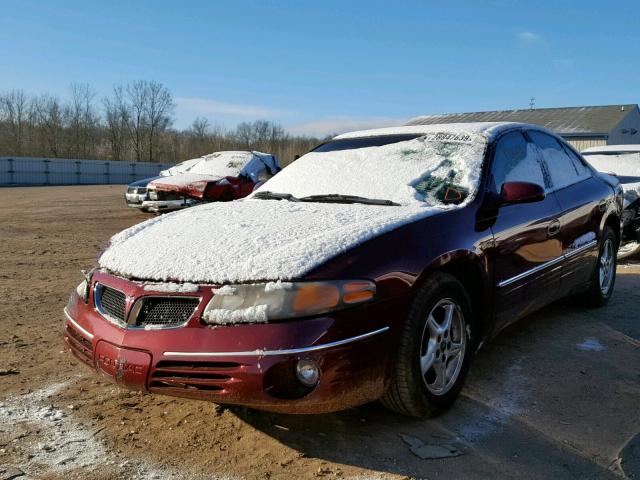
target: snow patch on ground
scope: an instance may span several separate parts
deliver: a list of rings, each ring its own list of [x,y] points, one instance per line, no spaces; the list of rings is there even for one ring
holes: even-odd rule
[[[64,382],[52,384],[42,389],[23,395],[15,395],[0,401],[0,433],[4,442],[20,441],[19,446],[24,449],[26,463],[17,466],[26,473],[25,478],[38,478],[47,477],[52,474],[69,476],[73,475],[77,476],[77,472],[94,472],[99,469],[104,469],[116,478],[145,479],[166,479],[179,480],[188,476],[162,468],[158,469],[139,459],[131,460],[118,457],[108,450],[96,437],[96,432],[76,423],[71,413],[72,409],[69,405],[66,410],[54,407],[51,398],[62,390],[71,386],[72,379]],[[232,477],[214,476],[216,480],[230,479]]]
[[[31,442],[29,450],[30,459],[27,465],[21,466],[29,474],[38,464],[47,465],[53,472],[64,472],[79,468],[90,468],[97,464],[103,463],[107,454],[102,444],[95,439],[90,431],[73,423],[64,410],[57,409],[52,406],[49,398],[68,386],[72,382],[68,381],[63,383],[54,384],[42,389],[25,395],[11,397],[3,401],[0,411],[0,424],[4,431],[8,430],[18,435],[24,432],[26,424],[36,424],[39,428],[39,432],[35,441]]]
[[[607,348],[603,345],[602,345],[598,339],[593,337],[588,337],[581,343],[575,346],[580,350],[598,352],[603,351]]]
[[[506,378],[503,382],[492,394],[492,398],[485,405],[490,409],[488,413],[482,417],[474,416],[472,421],[464,424],[459,430],[459,436],[469,441],[476,441],[500,431],[507,423],[510,418],[523,412],[528,396],[527,388],[529,381],[522,373],[522,368],[519,361],[510,366],[506,374]]]

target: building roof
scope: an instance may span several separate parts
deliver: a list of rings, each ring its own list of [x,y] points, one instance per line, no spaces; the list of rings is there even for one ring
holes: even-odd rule
[[[528,123],[540,125],[552,130],[561,135],[581,135],[590,134],[599,135],[608,134],[630,113],[638,110],[638,104],[628,104],[624,105],[589,106],[579,107],[545,108],[522,110],[495,111],[453,114],[428,115],[417,117],[409,121],[406,125],[421,125],[466,122],[490,122],[503,121]]]

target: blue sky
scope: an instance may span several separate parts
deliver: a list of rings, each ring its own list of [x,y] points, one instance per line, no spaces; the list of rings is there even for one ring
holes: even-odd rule
[[[157,80],[170,88],[176,103],[176,128],[187,127],[197,115],[232,129],[238,122],[260,118],[276,121],[295,133],[322,134],[395,123],[419,114],[527,108],[531,96],[540,107],[640,102],[640,1],[540,1],[525,2],[502,0],[440,2],[416,1],[232,1],[58,1],[2,0],[0,20],[0,91],[19,87],[32,94],[48,92],[65,97],[72,82],[92,84],[99,98],[110,93],[113,85],[139,79]]]

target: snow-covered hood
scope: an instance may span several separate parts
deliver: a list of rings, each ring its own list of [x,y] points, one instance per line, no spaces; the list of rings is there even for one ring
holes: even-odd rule
[[[227,203],[212,203],[155,218],[134,226],[112,237],[110,244],[98,261],[100,267],[115,274],[134,279],[218,284],[300,278],[319,265],[363,242],[406,224],[443,211],[460,207],[396,206],[379,206],[356,204],[299,203],[270,200],[245,200]]]
[[[203,181],[208,182],[221,180],[222,176],[217,175],[185,173],[171,176],[160,177],[150,182],[150,185],[155,186],[184,186],[195,182],[199,182]]]

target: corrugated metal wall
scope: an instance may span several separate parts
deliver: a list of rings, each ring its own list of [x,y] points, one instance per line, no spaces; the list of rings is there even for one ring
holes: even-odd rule
[[[581,151],[588,148],[607,145],[607,140],[603,137],[573,137],[563,136],[563,138],[577,150]]]
[[[95,184],[127,184],[137,180],[158,175],[160,170],[170,168],[174,164],[141,162],[79,160],[21,157],[0,157],[0,185],[62,185]]]

